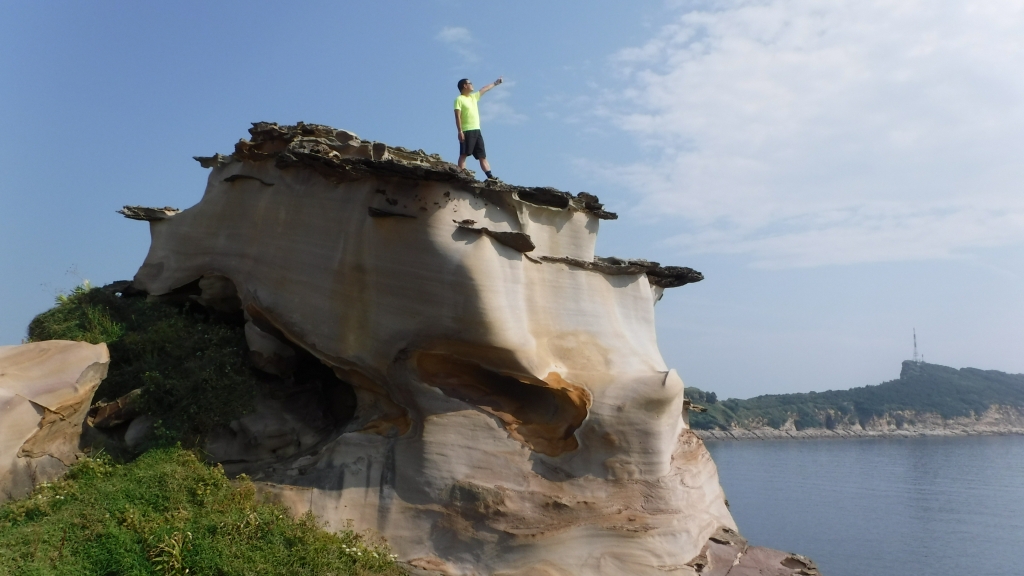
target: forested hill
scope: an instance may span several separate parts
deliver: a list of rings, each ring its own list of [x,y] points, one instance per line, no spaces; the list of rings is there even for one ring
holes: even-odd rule
[[[1024,374],[1009,374],[997,371],[968,368],[958,369],[932,364],[904,361],[899,379],[875,385],[846,390],[760,396],[746,400],[732,399],[719,401],[714,393],[688,387],[685,395],[695,404],[707,408],[706,412],[690,411],[691,428],[703,430],[719,430],[766,427],[778,429],[790,422],[798,430],[813,428],[864,427],[870,420],[882,418],[895,419],[900,426],[902,418],[913,418],[915,414],[937,414],[945,419],[980,415],[994,405],[1024,409]]]

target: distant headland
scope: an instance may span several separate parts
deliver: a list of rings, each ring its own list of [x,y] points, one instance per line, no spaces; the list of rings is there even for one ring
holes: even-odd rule
[[[746,400],[732,399],[719,401],[715,393],[691,387],[686,388],[686,397],[692,403],[689,415],[691,427],[704,439],[755,439],[901,437],[1012,434],[1024,434],[1024,374],[1009,374],[997,371],[968,368],[957,369],[923,362],[904,361],[899,379],[847,390],[760,396]]]

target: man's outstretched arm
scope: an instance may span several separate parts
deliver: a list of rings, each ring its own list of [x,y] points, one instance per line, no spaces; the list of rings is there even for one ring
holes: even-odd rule
[[[481,97],[485,93],[503,82],[503,78],[499,77],[496,81],[480,89]]]

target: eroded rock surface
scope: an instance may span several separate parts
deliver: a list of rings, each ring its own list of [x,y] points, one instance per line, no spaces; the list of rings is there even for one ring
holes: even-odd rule
[[[746,540],[733,530],[723,527],[710,537],[698,556],[686,564],[702,576],[821,576],[814,562],[804,556],[761,547],[750,546]]]
[[[166,218],[149,218],[153,246],[132,285],[155,296],[198,285],[205,300],[243,309],[254,358],[269,372],[298,383],[294,394],[262,402],[257,410],[211,440],[208,450],[231,473],[245,472],[261,483],[262,490],[299,512],[311,510],[332,527],[372,528],[384,534],[401,560],[427,574],[697,574],[693,564],[713,534],[735,529],[709,453],[683,420],[683,382],[660,356],[654,330],[654,306],[664,289],[702,280],[700,272],[641,260],[596,259],[594,249],[600,220],[614,218],[592,194],[479,182],[441,157],[362,140],[350,132],[317,125],[256,123],[233,154],[196,158],[212,171],[200,204]],[[330,373],[309,378],[307,357]]]
[[[62,475],[79,457],[79,444],[83,422],[87,415],[94,392],[107,373],[109,354],[105,344],[94,345],[82,342],[47,341],[14,346],[0,346],[0,502],[25,496],[39,483],[51,481]]]

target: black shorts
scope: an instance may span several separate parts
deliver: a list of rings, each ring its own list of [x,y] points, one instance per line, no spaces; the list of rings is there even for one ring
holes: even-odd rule
[[[460,142],[460,156],[467,156],[471,155],[475,158],[479,160],[486,158],[486,154],[484,142],[481,132],[478,128],[474,130],[463,130],[464,140]]]

